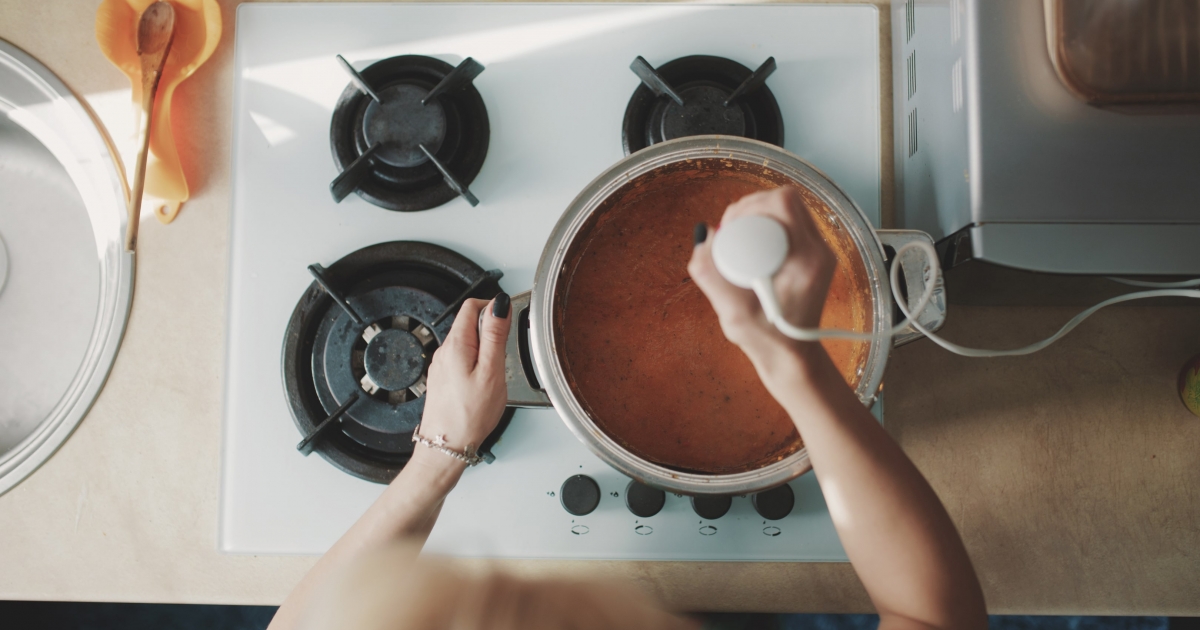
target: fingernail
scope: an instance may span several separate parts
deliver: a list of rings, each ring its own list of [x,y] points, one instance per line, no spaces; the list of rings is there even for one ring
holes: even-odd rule
[[[694,246],[698,246],[706,241],[708,232],[708,226],[704,223],[697,223],[694,228]]]
[[[511,305],[510,297],[507,293],[501,292],[494,297],[492,309],[492,314],[494,317],[502,319],[508,317],[510,311]]]

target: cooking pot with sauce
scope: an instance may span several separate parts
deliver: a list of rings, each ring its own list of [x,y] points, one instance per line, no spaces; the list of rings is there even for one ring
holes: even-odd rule
[[[874,229],[854,202],[829,178],[799,157],[767,143],[726,136],[694,136],[657,144],[626,157],[591,182],[564,212],[544,248],[531,291],[515,296],[506,368],[510,406],[553,406],[570,430],[606,463],[642,483],[679,493],[736,495],[761,491],[784,483],[812,468],[802,441],[786,413],[766,391],[742,351],[724,339],[710,305],[686,274],[695,223],[718,224],[726,206],[746,194],[787,185],[797,186],[839,262],[820,326],[879,333],[870,341],[827,340],[822,343],[862,402],[870,406],[878,393],[891,347],[920,337],[915,330],[888,338],[895,314],[888,282],[889,255],[913,239],[933,240],[925,232]],[[937,330],[946,316],[941,277],[931,278],[918,250],[898,260],[912,307],[930,281],[935,283],[934,298],[919,318],[924,327]]]

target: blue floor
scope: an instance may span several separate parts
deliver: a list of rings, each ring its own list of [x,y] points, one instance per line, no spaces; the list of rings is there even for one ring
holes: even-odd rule
[[[34,602],[0,601],[0,627],[9,630],[205,630],[215,627],[224,630],[263,630],[268,624],[276,608],[265,606],[237,606]],[[1200,630],[1200,618],[1127,617],[991,616],[990,630]],[[754,614],[720,614],[705,616],[705,627],[714,630],[875,630],[879,619],[873,615],[790,614],[786,615]]]

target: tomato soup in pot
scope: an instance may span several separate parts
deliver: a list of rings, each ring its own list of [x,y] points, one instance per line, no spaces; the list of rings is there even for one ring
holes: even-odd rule
[[[590,217],[568,249],[555,306],[554,325],[559,357],[571,389],[600,429],[637,457],[683,472],[730,474],[760,468],[799,451],[804,444],[787,414],[767,391],[742,351],[725,339],[713,309],[687,273],[695,223],[718,225],[726,207],[747,194],[795,183],[778,172],[750,163],[713,157],[673,163],[633,179],[610,196]],[[873,308],[864,264],[852,240],[829,224],[834,215],[816,195],[801,186],[802,197],[839,261],[820,323],[823,328],[870,330]],[[852,388],[857,387],[870,343],[827,339],[821,342]]]

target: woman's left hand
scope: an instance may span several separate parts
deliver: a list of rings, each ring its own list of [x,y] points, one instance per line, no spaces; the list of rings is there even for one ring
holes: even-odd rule
[[[505,351],[510,326],[511,304],[509,296],[503,292],[491,301],[467,299],[459,311],[444,344],[435,351],[428,373],[425,405],[419,432],[421,436],[431,440],[443,435],[448,447],[458,451],[475,450],[495,428],[506,406]],[[436,461],[456,462],[459,461],[417,444],[414,458],[434,457]],[[481,326],[477,329],[481,311],[485,311]]]
[[[505,353],[511,310],[510,297],[502,292],[491,301],[467,299],[461,307],[442,346],[435,352],[428,371],[425,405],[419,431],[422,436],[431,440],[444,435],[447,447],[460,451],[477,448],[496,426],[506,405]],[[433,527],[445,498],[457,482],[465,466],[462,461],[421,445],[415,445],[413,456],[386,490],[357,522],[320,560],[288,597],[271,622],[271,628],[276,630],[302,628],[301,615],[312,596],[324,588],[323,582],[351,557],[368,552],[382,543],[408,537],[423,540]]]

